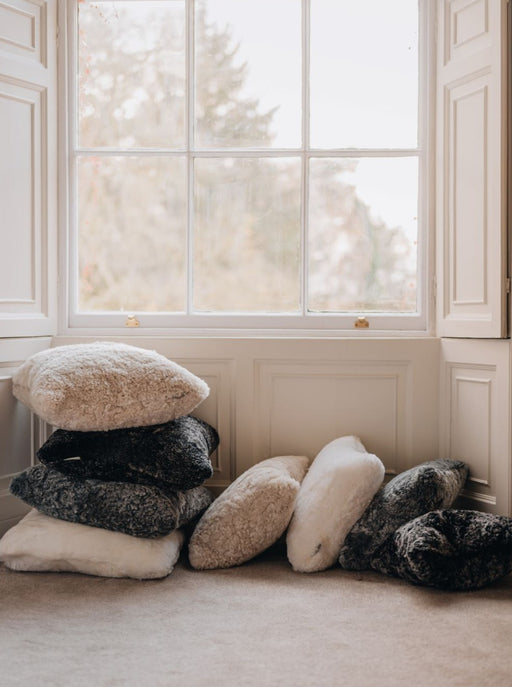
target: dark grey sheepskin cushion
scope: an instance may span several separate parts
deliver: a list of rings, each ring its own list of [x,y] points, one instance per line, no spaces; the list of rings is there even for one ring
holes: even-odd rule
[[[215,429],[202,420],[189,416],[185,416],[164,424],[104,431],[79,432],[60,429],[54,432],[38,451],[37,456],[42,463],[50,465],[66,475],[111,481],[130,482],[168,488],[177,491],[186,490],[200,485],[214,473],[209,457],[218,446],[219,438]]]
[[[370,565],[374,570],[402,578],[414,584],[430,586],[446,590],[468,590],[480,588],[512,572],[512,518],[468,510],[437,510],[416,518],[398,529],[374,554]]]
[[[51,467],[40,464],[29,468],[15,477],[10,484],[10,492],[46,515],[67,521],[124,533],[139,537],[151,538],[167,535],[203,513],[213,500],[213,495],[203,486],[180,492],[168,491],[152,486],[119,482],[107,482],[91,479],[83,479],[65,475]]]
[[[423,463],[397,475],[379,490],[362,516],[353,527],[345,539],[339,555],[339,563],[344,569],[359,570],[369,569],[371,557],[380,545],[401,526],[411,520],[432,510],[450,508],[458,495],[468,475],[468,466],[461,461],[449,460],[436,460]]]

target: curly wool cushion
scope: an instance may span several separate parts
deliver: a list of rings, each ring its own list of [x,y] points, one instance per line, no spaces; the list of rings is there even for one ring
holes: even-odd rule
[[[124,577],[140,579],[152,579],[165,577],[171,573],[179,556],[185,535],[179,530],[158,539],[143,539],[119,533],[60,520],[47,516],[33,509],[15,526],[8,531],[0,541],[0,559],[9,569],[21,571],[56,571],[76,572],[107,577]]]
[[[82,479],[64,475],[53,468],[37,464],[14,477],[10,485],[10,491],[29,505],[49,516],[68,521],[115,531],[139,537],[149,538],[163,536],[181,527],[202,513],[210,504],[213,498],[211,492],[203,486],[181,492],[166,491],[153,486],[118,482],[107,482],[91,479]]]
[[[432,510],[448,508],[452,506],[468,475],[468,466],[461,461],[440,459],[423,463],[399,474],[379,490],[362,516],[356,523],[347,536],[339,556],[339,563],[344,569],[361,570],[370,568],[370,559],[379,546],[402,525],[415,518]]]
[[[113,430],[102,432],[80,432],[65,430],[56,430],[37,452],[38,459],[46,465],[50,465],[65,474],[83,478],[128,482],[158,486],[177,491],[186,490],[200,485],[214,473],[209,457],[220,441],[216,430],[202,420],[189,416],[185,416],[164,424]]]
[[[188,414],[210,393],[207,384],[187,370],[156,352],[124,344],[107,342],[62,346],[40,352],[27,359],[13,375],[13,394],[46,422],[63,429],[83,431],[101,431],[127,427],[160,424]]]
[[[226,568],[241,564],[251,559],[275,543],[288,527],[299,488],[310,461],[306,456],[283,456],[266,459],[253,466],[237,478],[211,505],[199,521],[189,541],[189,560],[193,568],[200,569]]]
[[[422,515],[401,527],[374,553],[370,566],[377,571],[402,578],[414,584],[430,586],[447,590],[468,590],[480,588],[512,572],[512,518],[468,510],[438,510]]]
[[[288,558],[294,570],[301,572],[313,572],[327,569],[335,563],[345,536],[363,513],[384,479],[385,469],[379,458],[367,452],[359,439],[353,436],[347,436],[335,440],[326,445],[315,458],[301,485],[286,540]]]

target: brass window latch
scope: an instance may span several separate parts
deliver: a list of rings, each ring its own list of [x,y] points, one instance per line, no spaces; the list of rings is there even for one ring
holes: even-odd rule
[[[125,323],[125,327],[138,327],[140,326],[140,322],[138,321],[134,315],[129,315],[126,320]]]
[[[369,328],[369,321],[363,316],[358,316],[354,323],[354,327],[357,328]]]

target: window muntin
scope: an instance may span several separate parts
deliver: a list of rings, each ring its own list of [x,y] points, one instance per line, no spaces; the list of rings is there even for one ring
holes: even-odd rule
[[[354,313],[372,313],[380,328],[421,329],[425,326],[425,290],[416,286],[424,277],[425,213],[418,212],[418,195],[426,189],[425,112],[420,109],[420,145],[405,146],[417,133],[418,72],[403,99],[415,103],[415,116],[408,126],[384,125],[376,103],[366,146],[339,148],[340,137],[315,109],[313,98],[318,51],[314,25],[323,34],[328,11],[350,10],[353,3],[334,0],[195,0],[124,0],[120,2],[81,2],[77,46],[77,136],[72,138],[71,187],[74,191],[76,224],[71,245],[76,272],[71,277],[71,324],[119,322],[109,315],[116,311],[155,314],[150,326],[164,325],[274,327],[280,314],[286,327],[339,329],[353,326]],[[221,87],[214,88],[209,117],[204,117],[207,95],[199,96],[199,64],[211,64],[225,56],[223,84],[234,82],[252,67],[241,39],[260,13],[266,22],[274,14],[273,29],[261,41],[260,50],[269,52],[287,25],[287,59],[273,77],[269,67],[238,92],[242,123],[238,132],[228,111],[237,107],[233,94],[222,103]],[[140,66],[148,55],[164,72],[165,59],[155,59],[154,53],[166,55],[173,72],[166,92],[164,74],[156,73],[154,91],[146,73],[114,104],[105,74],[110,52],[94,45],[94,25],[107,22],[109,47],[119,45],[116,30],[123,34],[124,54]],[[85,168],[114,170],[116,166],[132,171],[132,180],[117,185],[134,189],[123,193],[123,210],[114,231],[90,202],[90,183],[101,187],[111,227],[121,202],[108,183],[109,172],[83,183]],[[409,76],[412,62],[418,67],[418,8],[414,0],[394,0],[413,14],[405,41]],[[352,205],[363,207],[367,225],[376,236],[365,242],[357,238],[357,221],[349,237],[350,214],[341,199],[352,192]],[[108,282],[116,294],[91,290],[91,271],[95,271],[94,256],[113,267]],[[103,109],[91,107],[90,86],[91,73],[101,75]],[[140,6],[144,20],[132,30],[132,44],[126,39],[128,18],[136,17]],[[358,2],[371,22],[379,1]],[[253,11],[238,35],[237,14],[243,14],[242,6]],[[366,245],[380,245],[382,255],[364,255]],[[396,130],[401,131],[403,147],[391,148]],[[339,78],[334,72],[331,77],[331,106]],[[113,123],[114,133],[107,136],[100,123]],[[255,37],[246,50],[254,63]],[[97,240],[86,239],[93,221]],[[269,86],[258,100],[256,84]],[[147,117],[148,131],[139,131],[142,118]],[[316,120],[318,147],[311,145]],[[339,226],[346,228],[335,242],[332,238]],[[383,265],[392,263],[392,270],[383,278]],[[166,17],[173,26],[167,33],[162,28]],[[366,287],[355,288],[351,273]],[[131,236],[130,247],[123,246],[122,236]],[[283,109],[285,113],[276,124],[272,117]],[[390,28],[396,14],[388,9]],[[381,295],[371,294],[380,282]],[[225,251],[216,240],[223,235]]]

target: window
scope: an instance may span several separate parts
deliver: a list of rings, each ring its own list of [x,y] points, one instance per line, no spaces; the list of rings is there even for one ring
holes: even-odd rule
[[[72,326],[123,326],[127,314],[134,314],[143,327],[161,327],[331,330],[352,329],[358,316],[365,316],[373,330],[425,330],[428,203],[428,23],[423,0],[207,0],[80,0],[70,33],[71,94],[69,125],[70,217],[70,322]]]

